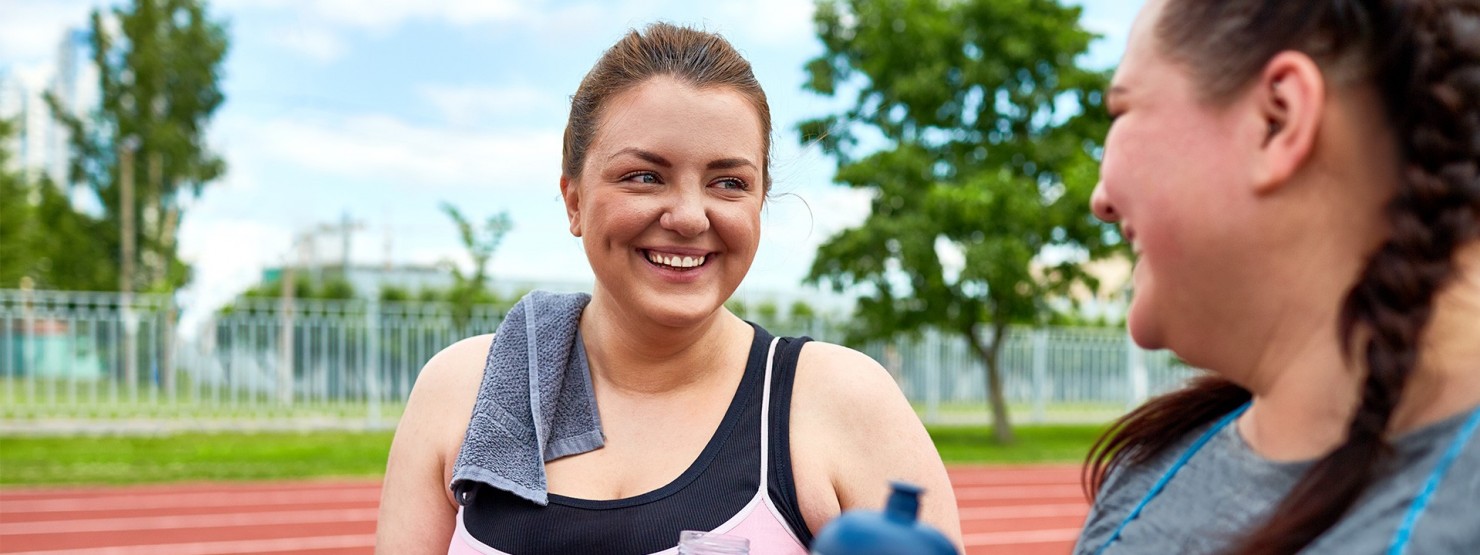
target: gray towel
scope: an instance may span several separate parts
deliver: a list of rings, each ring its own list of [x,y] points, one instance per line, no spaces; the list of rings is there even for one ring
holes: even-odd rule
[[[504,490],[544,506],[548,501],[544,461],[595,450],[604,443],[584,349],[580,343],[578,322],[591,296],[584,293],[559,294],[534,290],[515,305],[498,328],[487,359],[483,378],[465,439],[455,463],[451,486],[455,492],[460,481],[475,481]]]

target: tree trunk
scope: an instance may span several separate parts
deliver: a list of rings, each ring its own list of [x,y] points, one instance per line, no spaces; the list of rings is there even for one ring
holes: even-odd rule
[[[995,322],[991,324],[992,340],[990,345],[984,345],[974,326],[967,332],[968,339],[974,350],[985,366],[986,372],[988,403],[992,416],[992,425],[995,441],[1002,445],[1015,443],[1015,438],[1011,425],[1001,381],[1000,366],[998,357],[1007,327],[1006,323]]]

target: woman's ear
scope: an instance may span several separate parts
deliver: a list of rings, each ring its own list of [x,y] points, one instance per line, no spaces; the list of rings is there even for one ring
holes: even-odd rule
[[[572,235],[576,237],[581,237],[582,233],[580,219],[579,191],[580,192],[579,184],[570,179],[569,177],[562,175],[559,182],[561,193],[569,222],[569,228]]]
[[[1263,126],[1264,134],[1252,168],[1256,191],[1260,193],[1272,192],[1290,180],[1310,158],[1314,149],[1326,104],[1324,77],[1318,66],[1307,54],[1286,50],[1274,56],[1266,65],[1249,99],[1256,110]]]

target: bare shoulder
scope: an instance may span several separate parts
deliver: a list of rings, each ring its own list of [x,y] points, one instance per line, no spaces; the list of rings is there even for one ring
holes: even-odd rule
[[[853,349],[823,342],[808,342],[800,352],[792,402],[791,443],[794,473],[803,515],[814,531],[839,512],[855,508],[880,508],[889,493],[889,481],[902,480],[924,487],[928,493],[922,500],[922,519],[939,528],[960,545],[960,525],[953,491],[940,458],[926,430],[892,376],[874,359]]]
[[[470,410],[484,372],[486,359],[492,344],[493,334],[486,334],[463,339],[445,348],[432,357],[424,366],[413,387],[412,396],[430,397],[442,401],[455,401],[465,396]]]
[[[794,396],[799,396],[828,410],[830,414],[844,421],[852,420],[851,416],[860,415],[866,418],[894,418],[907,417],[911,420],[915,419],[913,412],[908,410],[908,405],[892,376],[874,359],[860,352],[844,346],[812,340],[802,348],[799,359]]]
[[[486,356],[492,342],[491,334],[462,340],[442,350],[427,362],[418,376],[396,430],[388,458],[377,525],[377,553],[436,553],[436,547],[448,545],[455,525],[456,505],[448,489],[452,465],[465,433],[484,371]]]
[[[451,463],[461,445],[484,373],[486,358],[492,343],[492,334],[466,338],[445,348],[430,359],[424,366],[416,380],[397,429],[395,442],[399,444],[408,443],[412,445],[397,445],[403,453],[415,456],[430,456],[434,465],[446,476],[450,477]]]

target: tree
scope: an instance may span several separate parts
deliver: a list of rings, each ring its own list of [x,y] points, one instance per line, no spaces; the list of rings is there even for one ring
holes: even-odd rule
[[[136,268],[127,279],[130,290],[171,291],[188,281],[189,270],[177,257],[176,234],[184,214],[181,202],[186,195],[198,196],[206,185],[224,174],[225,162],[205,145],[205,126],[225,98],[219,88],[220,68],[229,44],[224,26],[208,17],[204,0],[134,0],[129,6],[114,8],[109,19],[96,9],[91,14],[90,36],[91,58],[99,73],[100,105],[85,114],[75,114],[57,97],[48,93],[46,100],[54,116],[68,130],[71,155],[67,179],[74,185],[84,185],[96,195],[103,208],[104,234],[95,239],[108,243],[110,257],[120,269]],[[131,259],[124,261],[123,245],[133,245]],[[131,192],[133,206],[125,206],[125,192]],[[109,288],[120,287],[122,277]]]
[[[0,119],[0,288],[15,288],[28,278],[32,287],[43,289],[94,290],[111,288],[117,284],[115,269],[109,260],[108,244],[96,240],[103,231],[103,224],[98,219],[76,210],[65,193],[45,177],[32,181],[22,173],[8,171],[12,154],[5,148],[14,131],[13,122]]]
[[[487,219],[480,230],[452,204],[443,201],[441,208],[451,218],[458,229],[460,239],[472,264],[473,270],[471,274],[465,274],[456,264],[449,264],[455,282],[448,293],[448,300],[453,306],[453,321],[460,330],[470,322],[472,305],[496,302],[486,287],[488,263],[504,236],[513,227],[507,212],[502,212]]]
[[[1065,294],[1076,281],[1098,287],[1079,263],[1105,254],[1118,240],[1115,230],[1092,219],[1087,202],[1097,178],[1097,161],[1108,122],[1101,104],[1107,74],[1076,65],[1095,36],[1079,27],[1080,9],[1049,0],[822,0],[815,14],[816,30],[826,51],[806,64],[809,90],[849,102],[842,111],[801,124],[802,141],[815,142],[837,162],[836,183],[873,192],[871,212],[862,224],[835,234],[820,246],[806,280],[861,291],[852,339],[881,339],[931,328],[964,337],[984,364],[995,438],[1005,444],[1013,440],[1002,389],[998,354],[1009,324],[1038,321],[1045,312],[1045,298]]]

